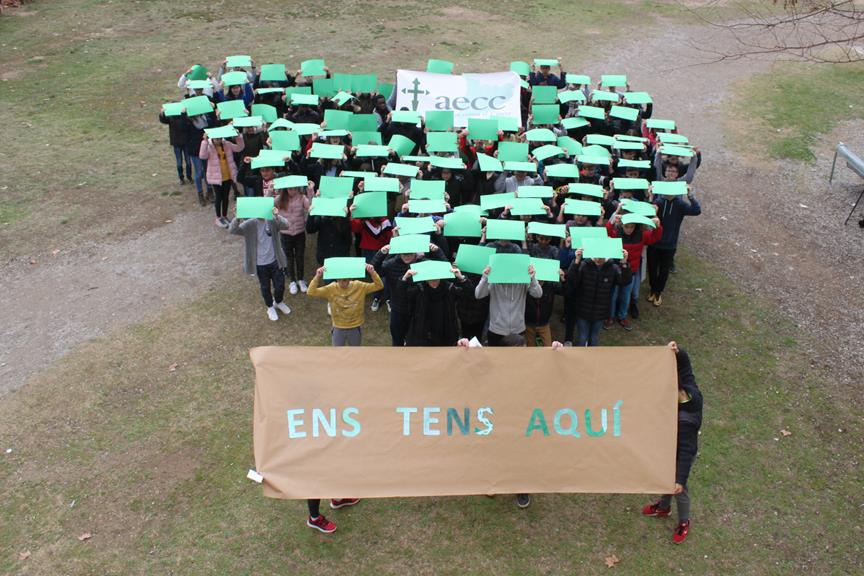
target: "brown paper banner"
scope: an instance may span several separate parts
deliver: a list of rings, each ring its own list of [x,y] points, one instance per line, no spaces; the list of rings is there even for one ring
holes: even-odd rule
[[[279,498],[387,497],[516,493],[670,493],[674,485],[677,415],[677,376],[674,353],[665,347],[529,348],[504,348],[260,347],[249,352],[256,370],[254,417],[254,448],[257,471],[264,476],[264,495]]]

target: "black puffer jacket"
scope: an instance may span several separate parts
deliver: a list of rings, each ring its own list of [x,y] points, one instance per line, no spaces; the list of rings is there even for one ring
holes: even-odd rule
[[[466,292],[473,293],[474,286],[469,279],[464,278],[463,282],[442,280],[438,287],[434,289],[424,282],[407,285],[406,292],[411,308],[411,321],[406,340],[407,346],[454,346],[458,338],[456,311],[456,302],[465,296]]]
[[[391,309],[403,313],[409,313],[411,308],[406,289],[408,284],[401,279],[411,266],[403,261],[400,255],[388,255],[379,250],[373,258],[371,263],[381,277],[386,280],[390,289],[390,301]],[[439,260],[446,259],[440,249],[427,254],[430,259]],[[426,257],[422,256],[417,258],[414,262],[423,261]]]
[[[696,382],[689,356],[685,350],[679,348],[676,358],[678,374],[678,387],[686,392],[691,400],[678,404],[678,419],[676,469],[676,483],[686,485],[693,462],[698,450],[698,434],[702,421],[703,396]]]
[[[306,225],[306,233],[317,233],[316,256],[319,265],[323,265],[325,259],[331,257],[344,257],[349,255],[352,241],[350,222],[348,218],[321,216],[309,216]]]
[[[598,267],[592,259],[582,260],[578,265],[574,260],[566,274],[567,289],[576,302],[576,317],[592,322],[609,318],[613,290],[615,285],[625,285],[631,281],[632,275],[629,267],[626,263],[622,266],[616,261],[608,260]]]

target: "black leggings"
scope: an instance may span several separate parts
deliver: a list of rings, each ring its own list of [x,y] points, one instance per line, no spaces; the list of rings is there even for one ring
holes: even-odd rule
[[[676,249],[660,249],[649,246],[647,250],[647,263],[650,291],[656,294],[661,294],[665,288],[674,259]]]
[[[298,281],[304,279],[305,244],[306,239],[305,231],[295,235],[281,234],[282,245],[287,259],[286,273],[291,281]]]
[[[214,202],[215,213],[217,218],[223,217],[227,217],[230,194],[232,183],[231,179],[216,185],[212,185],[215,197]]]
[[[307,502],[310,518],[317,518],[320,514],[320,499],[308,499]]]

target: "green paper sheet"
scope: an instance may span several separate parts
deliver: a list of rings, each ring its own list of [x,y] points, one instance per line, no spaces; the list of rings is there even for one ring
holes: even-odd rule
[[[192,116],[210,113],[214,109],[211,100],[206,96],[202,95],[184,99],[181,101],[185,109],[188,116]]]
[[[333,81],[333,87],[339,91],[343,91],[352,92],[352,83],[353,75],[345,73],[334,73],[331,77]]]
[[[196,64],[191,67],[192,71],[186,76],[190,80],[203,80],[207,78],[207,70],[203,65]]]
[[[357,131],[364,132],[375,132],[378,130],[377,115],[373,114],[354,114],[349,118],[348,125],[348,129],[353,132]]]
[[[394,254],[429,253],[431,240],[429,235],[419,234],[401,235],[395,236],[390,240],[390,254]]]
[[[533,185],[527,186],[519,186],[517,192],[518,198],[552,198],[555,192],[551,186]]]
[[[459,237],[481,237],[482,229],[479,213],[463,212],[454,212],[444,216],[445,225],[443,231],[444,236]]]
[[[339,93],[332,78],[314,78],[312,82],[312,88],[314,93],[322,97],[333,97]]]
[[[276,121],[279,116],[275,107],[267,104],[252,104],[252,111],[251,115],[256,116],[261,116],[267,124]]]
[[[417,218],[397,216],[395,219],[396,226],[400,235],[429,234],[438,231],[432,216],[420,217]]]
[[[416,165],[395,163],[396,162],[391,162],[386,165],[384,172],[385,175],[398,176],[416,178],[418,174],[418,168]]]
[[[312,147],[310,156],[313,158],[317,158],[341,160],[344,154],[344,147],[341,145],[336,145],[324,144],[319,142],[315,142]]]
[[[605,120],[605,111],[603,108],[591,106],[584,105],[580,105],[577,112],[579,116],[600,120]]]
[[[583,238],[582,245],[583,252],[582,256],[584,259],[593,258],[622,259],[623,255],[623,247],[621,238]]]
[[[660,153],[664,155],[671,155],[685,157],[691,157],[695,155],[692,149],[686,147],[673,145],[669,144],[665,144],[660,147]]]
[[[273,183],[274,189],[301,188],[307,189],[308,181],[307,176],[301,175],[290,175],[274,179]]]
[[[427,135],[427,143],[426,147],[428,152],[458,152],[457,134],[454,132],[429,132]]]
[[[508,171],[517,172],[522,172],[533,173],[537,172],[537,164],[530,162],[523,162],[506,161],[504,164],[504,169]]]
[[[417,111],[401,110],[391,112],[391,122],[396,123],[403,123],[415,125],[420,122],[420,115]]]
[[[587,201],[569,198],[565,201],[564,212],[565,214],[569,214],[591,216],[600,216],[602,213],[602,206],[599,202]]]
[[[233,126],[227,125],[221,127],[205,129],[205,132],[210,139],[231,138],[235,137],[238,133],[236,129]]]
[[[379,83],[377,87],[377,92],[381,95],[385,97],[386,100],[390,98],[395,87],[395,85],[391,83]]]
[[[604,192],[602,186],[596,184],[584,183],[572,183],[568,185],[568,193],[572,195],[584,195],[599,198],[603,198]]]
[[[320,196],[313,198],[310,213],[313,216],[324,216],[347,217],[346,210],[347,202],[347,198],[331,198]]]
[[[206,80],[191,80],[187,82],[187,88],[194,90],[205,90],[213,88],[213,83],[208,79]]]
[[[447,74],[452,74],[454,67],[454,63],[444,60],[432,59],[427,60],[427,67],[426,71],[430,73]]]
[[[253,159],[251,165],[252,169],[256,169],[264,167],[280,167],[284,166],[286,157],[291,155],[283,151],[265,150],[261,150],[258,156]]]
[[[578,178],[580,177],[578,165],[566,163],[561,163],[545,167],[545,172],[547,177],[564,178]]]
[[[624,98],[627,103],[630,104],[640,105],[653,103],[651,96],[646,92],[628,92],[624,94]]]
[[[496,118],[498,122],[498,130],[504,132],[518,132],[520,128],[520,119],[515,117],[503,116],[498,116],[494,118]]]
[[[326,109],[324,115],[324,121],[327,129],[343,129],[350,130],[350,120],[353,114],[352,112],[332,109]]]
[[[439,200],[409,199],[409,212],[415,214],[441,214],[447,211],[444,200]]]
[[[365,180],[365,179],[376,178],[377,176],[375,172],[365,171],[355,171],[345,170],[341,172],[340,176],[343,177],[361,178]],[[388,178],[387,180],[393,180]]]
[[[673,181],[669,182],[665,181],[655,181],[652,185],[652,193],[656,195],[676,196],[681,195],[687,195],[688,191],[686,182],[682,181]]]
[[[642,224],[647,226],[651,228],[656,228],[656,225],[653,220],[647,217],[640,214],[629,213],[625,214],[621,217],[621,224]]]
[[[642,143],[636,142],[631,142],[618,140],[614,140],[616,141],[612,144],[612,148],[618,150],[643,150],[644,147]]]
[[[640,214],[644,216],[651,217],[655,216],[658,213],[654,204],[625,198],[621,200],[621,205],[623,209],[633,213]]]
[[[566,153],[563,149],[554,145],[548,144],[534,149],[532,153],[537,161],[543,161],[556,156],[562,156]]]
[[[400,190],[399,180],[396,178],[380,177],[372,175],[364,177],[364,192],[383,192],[398,193]]]
[[[616,141],[613,137],[605,135],[599,134],[588,134],[586,137],[586,143],[589,145],[610,146]]]
[[[245,117],[249,115],[243,100],[229,100],[217,104],[217,108],[219,111],[220,120],[228,120],[240,117]]]
[[[162,105],[162,111],[166,117],[178,116],[182,115],[184,104],[183,102],[170,102]]]
[[[463,243],[458,248],[455,261],[455,265],[460,271],[477,274],[482,274],[489,262],[489,260],[496,252],[495,248],[474,245]]]
[[[457,170],[465,169],[465,165],[460,158],[453,157],[433,156],[429,158],[429,163],[433,166],[444,169]]]
[[[473,140],[485,140],[498,141],[498,121],[494,118],[478,118],[472,117],[468,119],[468,137]]]
[[[637,120],[639,113],[638,109],[621,106],[612,106],[609,113],[611,117],[614,117],[622,119],[633,122]]]
[[[259,127],[263,125],[263,118],[259,116],[250,116],[246,117],[242,117],[233,119],[232,125],[237,128],[252,127]]]
[[[317,134],[321,134],[323,131],[320,125],[311,123],[297,123],[299,124],[294,124],[292,128],[298,135],[303,136]]]
[[[283,118],[279,118],[270,124],[268,128],[268,132],[273,131],[278,129],[282,129],[295,130],[296,124],[288,120]]]
[[[292,105],[301,105],[318,106],[319,102],[319,98],[318,95],[310,94],[298,94],[296,93],[291,95],[290,100]]]
[[[566,226],[563,224],[553,224],[538,222],[529,222],[528,224],[527,233],[532,234],[552,237],[565,238],[566,236]]]
[[[494,210],[503,208],[511,204],[516,197],[514,193],[508,193],[498,193],[481,195],[480,199],[481,203],[480,205],[483,211]]]
[[[561,124],[565,129],[569,130],[573,130],[581,128],[590,125],[589,121],[582,117],[570,117],[562,120]]]
[[[674,130],[676,127],[675,121],[671,120],[651,118],[651,119],[646,120],[647,127],[651,129]]]
[[[235,55],[226,57],[226,67],[231,68],[244,68],[251,67],[252,63],[251,56],[247,55]]]
[[[521,76],[526,77],[530,75],[530,67],[529,63],[522,61],[511,61],[509,70],[514,72]]]
[[[557,146],[565,150],[568,155],[573,156],[577,155],[582,153],[582,145],[576,140],[568,136],[561,136],[557,138]]]
[[[341,137],[339,138],[345,137],[349,135],[349,131],[343,129],[341,130],[326,130],[322,131],[320,135],[325,138],[330,137]]]
[[[627,142],[646,143],[648,142],[648,139],[646,138],[628,135],[616,134],[615,137],[616,140]]]
[[[622,168],[651,169],[651,162],[648,160],[637,160],[619,159],[617,163],[618,167]]]
[[[320,196],[328,198],[347,198],[353,190],[354,182],[354,178],[350,177],[326,176],[321,176],[319,186]]]
[[[454,112],[451,110],[430,110],[425,113],[425,123],[426,127],[429,131],[442,132],[452,129],[454,124]]]
[[[326,76],[326,70],[325,72],[326,62],[322,59],[309,59],[301,62],[301,75],[307,77],[322,76]]]
[[[516,197],[511,203],[511,207],[510,214],[513,216],[522,216],[545,215],[546,213],[542,199],[538,198],[523,197]]]
[[[263,64],[260,69],[260,81],[287,81],[286,69],[284,64]]]
[[[485,172],[499,172],[503,171],[502,162],[496,158],[482,153],[477,154],[480,171]]]
[[[611,156],[611,152],[603,146],[594,144],[583,147],[583,155],[592,156],[598,156],[607,157],[607,158]]]
[[[532,88],[532,100],[534,104],[554,104],[558,99],[557,86],[547,86],[539,85]]]
[[[535,126],[539,125],[558,124],[560,117],[560,107],[556,104],[537,104],[532,105],[533,125]]]
[[[440,200],[444,200],[446,183],[441,180],[422,180],[412,179],[410,186],[410,198],[417,200],[421,199]]]
[[[498,143],[498,153],[497,157],[499,161],[507,161],[524,162],[528,161],[528,157],[529,147],[528,143],[502,141]]]
[[[528,268],[531,263],[530,258],[527,254],[510,254],[506,253],[498,254],[497,253],[489,257],[490,274],[486,280],[491,284],[528,284],[531,280]]]
[[[486,223],[486,239],[490,241],[500,239],[506,239],[520,242],[525,240],[525,222],[518,220],[489,219]]]
[[[571,238],[571,246],[574,250],[582,247],[582,241],[586,238],[608,238],[608,233],[605,226],[575,226],[569,228],[568,231]]]
[[[453,265],[449,262],[445,261],[431,260],[426,260],[411,264],[410,269],[417,273],[411,278],[415,283],[423,281],[446,279],[454,279],[455,275],[451,270]]]
[[[573,74],[567,73],[565,77],[566,83],[576,85],[591,85],[591,80],[590,76],[579,74]]]
[[[366,275],[366,263],[364,258],[360,257],[333,257],[324,259],[324,269],[323,280],[354,279],[364,279]]]
[[[377,76],[373,74],[354,74],[351,79],[351,92],[356,94],[371,93],[375,91],[378,85]]]
[[[378,145],[358,144],[356,152],[356,157],[360,158],[363,157],[389,157],[389,149],[382,145]]]
[[[583,92],[579,90],[567,90],[569,91],[564,91],[558,94],[558,98],[560,103],[564,104],[572,101],[583,102],[587,101]]]
[[[620,96],[618,93],[599,90],[594,90],[591,94],[592,101],[597,102],[617,102],[620,100]]]
[[[286,96],[290,96],[294,94],[304,94],[309,95],[313,94],[313,89],[309,86],[293,86],[279,89],[285,92]],[[315,94],[321,95],[314,91]]]
[[[615,87],[625,87],[627,84],[627,79],[626,75],[601,75],[601,86],[606,87],[614,88]]]
[[[425,163],[429,162],[430,158],[429,156],[424,156],[408,155],[403,157],[400,159],[407,163]]]
[[[274,197],[239,197],[236,201],[236,218],[262,218],[268,220],[273,220]]]
[[[554,59],[544,58],[535,58],[534,61],[535,66],[539,67],[542,66],[548,66],[553,67],[558,66],[559,62],[558,58]]]
[[[364,192],[353,197],[353,201],[352,208],[350,213],[353,218],[366,218],[387,216],[388,211],[387,200],[387,192]]]
[[[614,188],[619,191],[624,190],[647,190],[649,186],[648,180],[641,178],[629,178],[615,177],[612,181]]]
[[[687,137],[680,134],[663,132],[656,135],[662,144],[688,144],[689,142]]]
[[[535,128],[527,131],[525,134],[525,138],[530,142],[556,142],[556,136],[551,130],[544,128]]]
[[[535,277],[538,281],[555,282],[560,282],[560,262],[556,259],[538,258],[530,257],[530,264],[534,266],[535,272]]]
[[[249,82],[248,77],[246,73],[241,71],[237,71],[233,72],[229,72],[222,75],[221,80],[223,87],[228,87],[236,85],[244,85]]]
[[[463,204],[465,205],[458,206],[453,209],[453,212],[458,213],[469,213],[478,217],[486,215],[481,206],[476,204]]]
[[[399,156],[403,156],[410,155],[413,151],[416,145],[411,139],[399,134],[395,134],[391,138],[387,145],[390,148]]]
[[[352,141],[354,145],[367,144],[371,143],[378,146],[382,145],[382,136],[380,132],[374,131],[352,131]]]
[[[592,155],[585,154],[577,156],[577,161],[581,164],[598,165],[602,165],[606,166],[610,165],[610,156]]]
[[[332,96],[332,100],[340,107],[351,100],[356,98],[348,92],[341,91]]]

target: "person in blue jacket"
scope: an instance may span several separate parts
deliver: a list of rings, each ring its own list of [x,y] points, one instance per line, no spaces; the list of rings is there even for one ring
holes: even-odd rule
[[[647,263],[650,291],[647,299],[656,307],[662,306],[662,294],[665,288],[674,259],[682,222],[685,216],[697,216],[701,214],[701,206],[692,194],[692,190],[688,185],[688,192],[686,196],[675,196],[659,195],[654,198],[654,203],[658,206],[657,213],[663,228],[662,240],[647,248]]]

